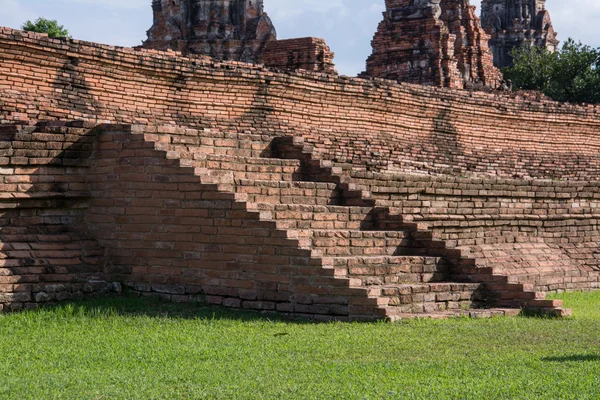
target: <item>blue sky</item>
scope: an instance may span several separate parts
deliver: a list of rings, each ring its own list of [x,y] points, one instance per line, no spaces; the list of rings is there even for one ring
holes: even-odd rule
[[[370,53],[370,43],[384,8],[384,0],[265,0],[265,8],[276,26],[279,38],[313,36],[325,38],[336,55],[335,61],[340,74],[355,75],[363,70],[365,61]],[[139,45],[146,36],[146,32],[152,24],[151,0],[0,0],[0,26],[20,27],[24,21],[42,16],[57,20],[68,28],[73,38],[123,46]],[[600,0],[548,0],[547,7],[551,13],[555,27],[562,41],[569,37],[600,48]],[[479,6],[481,0],[470,0],[473,5]]]

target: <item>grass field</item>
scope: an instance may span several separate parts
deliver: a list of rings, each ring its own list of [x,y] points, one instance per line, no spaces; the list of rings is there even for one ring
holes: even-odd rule
[[[397,323],[353,324],[341,323],[313,324],[195,305],[164,304],[152,299],[121,298],[86,301],[43,310],[0,316],[0,399],[371,399],[489,399],[512,398],[565,399],[600,398],[600,293],[578,293],[559,296],[574,310],[574,317],[562,320],[524,317],[482,320],[414,321]]]

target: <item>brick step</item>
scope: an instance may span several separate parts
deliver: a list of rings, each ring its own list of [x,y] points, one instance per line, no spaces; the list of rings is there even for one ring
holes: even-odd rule
[[[300,160],[290,160],[220,155],[193,154],[170,151],[167,155],[168,158],[180,160],[181,165],[185,167],[202,168],[218,171],[232,171],[234,179],[246,179],[269,180],[284,181],[301,180],[304,176]]]
[[[571,310],[562,308],[563,304],[561,300],[546,300],[546,292],[535,291],[535,285],[531,283],[518,283],[510,282],[507,276],[495,274],[492,268],[486,267],[484,268],[476,268],[471,275],[467,276],[469,280],[481,282],[485,282],[487,288],[492,294],[493,300],[495,305],[501,307],[520,308],[529,313],[539,314],[562,317],[571,315]]]
[[[40,285],[52,283],[66,283],[84,281],[90,277],[95,276],[100,277],[103,273],[105,251],[99,245],[97,241],[88,234],[65,229],[61,232],[50,232],[44,227],[21,227],[1,230],[0,239],[1,246],[0,255],[0,283],[7,284],[35,284]]]
[[[264,218],[275,220],[281,229],[320,230],[332,230],[336,229],[347,230],[398,230],[415,229],[415,226],[399,222],[394,229],[379,229],[382,223],[377,212],[371,207],[343,205],[320,205],[265,203],[247,202],[248,210],[263,212]],[[238,197],[239,200],[248,200],[248,197]]]
[[[354,181],[361,184],[378,186],[378,191],[383,193],[389,191],[395,193],[409,193],[408,187],[414,188],[415,182],[425,182],[440,181],[441,178],[445,183],[448,179],[448,176],[438,177],[422,173],[393,171],[371,171],[359,170],[354,167],[351,171],[351,176]],[[465,183],[474,181],[467,178],[453,178],[454,182],[458,183],[462,181]]]
[[[405,206],[408,198],[412,193],[407,188],[403,187],[393,187],[379,186],[377,182],[372,182],[366,187],[369,187],[373,198],[381,201],[385,202],[391,206],[396,206],[400,207]]]
[[[435,257],[405,256],[372,256],[370,257],[336,257],[323,259],[323,265],[335,268],[335,276],[350,278],[353,286],[366,286],[390,284],[417,283],[442,282],[449,278],[450,268],[443,258]]]
[[[495,273],[507,276],[509,282],[519,283],[526,282],[535,282],[537,286],[550,286],[558,284],[562,284],[566,281],[571,281],[576,282],[580,279],[584,281],[588,280],[588,276],[594,275],[596,274],[592,271],[558,269],[558,267],[541,273],[517,273],[513,270],[506,270],[496,269]]]
[[[236,193],[241,194],[247,194],[246,201],[253,203],[290,204],[329,205],[337,205],[340,199],[340,190],[337,189],[337,185],[332,183],[314,182],[295,182],[279,181],[251,180],[241,179],[235,181],[236,189]]]
[[[386,312],[388,321],[395,322],[403,320],[422,319],[439,319],[462,318],[479,318],[508,317],[515,317],[521,314],[522,310],[513,308],[466,309],[456,310],[448,310],[431,312],[415,313],[407,313],[399,311],[397,307],[386,307]]]
[[[463,273],[456,275],[457,278],[465,281],[485,283],[490,290],[494,292],[497,298],[503,300],[512,300],[516,299],[519,301],[533,299],[545,299],[546,292],[535,291],[535,284],[523,282],[517,282],[508,276],[496,273],[494,269],[489,267],[477,268],[473,267],[470,271],[468,268],[461,268]]]
[[[280,216],[284,219],[288,219],[288,215],[295,219],[295,215],[306,214],[305,217],[312,216],[318,218],[319,215],[334,214],[344,220],[363,219],[367,217],[372,211],[372,207],[329,205],[311,205],[289,204],[250,203],[248,203],[248,209],[258,211],[267,211],[275,213],[282,213]]]
[[[228,186],[222,188],[232,192],[235,190],[235,186],[233,174],[231,171],[227,171],[215,170],[203,168],[194,168],[194,174],[200,178],[200,182],[203,184],[228,185]]]
[[[343,229],[344,230],[369,230],[374,228],[373,218],[370,214],[372,209],[368,207],[325,205],[283,204],[261,203],[246,203],[249,210],[261,212],[263,218],[276,221],[278,228],[283,229],[306,230],[326,229],[331,230]]]
[[[173,151],[179,155],[178,159],[214,163],[216,164],[211,164],[216,168],[220,168],[224,165],[227,166],[235,164],[263,167],[293,167],[300,168],[302,164],[300,160],[294,159],[283,159],[279,158],[230,155],[210,154],[193,151],[185,151],[179,152],[180,147],[176,146],[165,147],[165,145],[161,144],[158,146],[164,151]]]
[[[271,157],[271,144],[274,137],[267,135],[260,135],[237,133],[228,133],[206,130],[193,130],[182,128],[173,128],[181,131],[175,133],[171,127],[164,128],[158,127],[156,133],[146,133],[143,138],[147,141],[156,143],[161,149],[180,151],[185,151],[191,153],[200,153],[218,155],[225,155],[255,157]]]
[[[402,231],[366,231],[344,230],[314,230],[310,231],[289,231],[291,237],[295,236],[300,238],[300,246],[307,249],[312,249],[316,256],[330,257],[333,256],[365,256],[398,255],[399,248],[408,248],[410,245],[410,233]]]
[[[486,297],[486,293],[483,285],[470,283],[436,282],[437,283],[404,284],[373,286],[368,287],[368,295],[372,298],[378,298],[386,306],[393,306],[398,308],[400,312],[407,313],[414,313],[431,312],[447,310],[456,310],[478,308],[485,305]],[[387,301],[382,301],[380,299],[387,299]]]
[[[31,203],[29,207],[33,207],[48,208],[48,205],[44,206],[42,202],[45,201],[69,201],[86,200],[92,197],[90,191],[49,192],[42,191],[20,192],[16,191],[14,192],[0,192],[0,208],[15,208],[10,204],[19,204],[19,207],[25,206],[29,203]]]
[[[301,181],[278,181],[246,179],[239,179],[234,182],[242,187],[251,186],[271,188],[290,188],[313,189],[323,189],[334,190],[337,188],[337,184],[333,183],[323,182]]]
[[[497,305],[501,307],[519,307],[529,309],[533,309],[538,308],[542,309],[551,308],[561,308],[563,304],[562,300],[548,300],[543,298],[523,299],[516,299],[498,299],[496,302]]]
[[[503,271],[489,267],[461,267],[461,274],[457,275],[463,280],[475,282],[485,282],[496,291],[509,293],[515,290],[519,291],[534,292],[535,290],[535,285],[529,281],[523,280],[519,280],[517,275],[506,275]],[[544,292],[538,292],[534,298],[539,298]],[[507,298],[512,294],[507,294]]]

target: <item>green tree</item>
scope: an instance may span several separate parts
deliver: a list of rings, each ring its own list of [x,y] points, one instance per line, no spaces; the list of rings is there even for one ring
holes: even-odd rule
[[[50,20],[43,18],[38,18],[35,22],[27,21],[22,25],[22,29],[26,31],[36,32],[41,33],[47,33],[49,37],[53,38],[64,37],[69,37],[69,33],[67,29],[66,29],[55,20]]]
[[[539,90],[548,96],[559,101],[594,103],[600,103],[600,48],[596,49],[570,39],[564,43],[560,50],[553,53],[537,47],[516,49],[513,53],[514,65],[503,70],[505,78],[511,80],[515,88],[529,90]]]

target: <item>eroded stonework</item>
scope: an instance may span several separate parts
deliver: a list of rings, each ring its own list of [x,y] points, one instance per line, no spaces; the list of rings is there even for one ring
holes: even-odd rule
[[[543,291],[600,289],[600,203],[600,113],[598,107],[527,100],[515,94],[460,91],[309,73],[285,73],[237,62],[216,62],[208,57],[183,57],[179,54],[48,38],[44,35],[0,27],[0,210],[0,310],[15,310],[118,290],[120,281],[130,291],[174,301],[203,301],[228,307],[281,312],[322,321],[421,318],[459,315],[486,316],[534,312],[568,316],[560,301],[543,299]],[[292,48],[318,48],[317,42],[277,43]],[[503,309],[470,309],[491,304]]]
[[[489,37],[482,28],[479,20],[475,14],[475,7],[470,5],[468,0],[386,0],[386,11],[372,42],[374,52],[367,61],[367,70],[365,76],[376,77],[412,83],[443,87],[464,88],[475,85],[490,86],[494,87],[501,79],[501,73],[493,66],[491,53],[487,44]]]
[[[188,54],[208,55],[217,59],[260,64],[282,70],[305,70],[329,73],[336,73],[333,61],[334,54],[323,39],[309,37],[283,40],[277,40],[276,31],[263,6],[263,0],[154,0],[152,4],[154,15],[154,24],[148,32],[148,39],[142,47],[159,50],[173,50]]]
[[[148,32],[148,40],[144,43],[144,47],[162,50],[171,49],[188,53],[209,55],[218,59],[248,62],[260,62],[262,51],[268,42],[276,39],[276,31],[269,17],[264,11],[263,0],[154,0],[152,4],[154,15],[154,24]]]
[[[557,34],[553,28],[549,12],[545,8],[546,0],[482,0],[482,24],[486,31],[492,37],[489,44],[494,56],[494,64],[500,68],[512,65],[511,51],[515,48],[523,46],[534,46],[543,47],[551,51],[555,51],[558,45]]]

